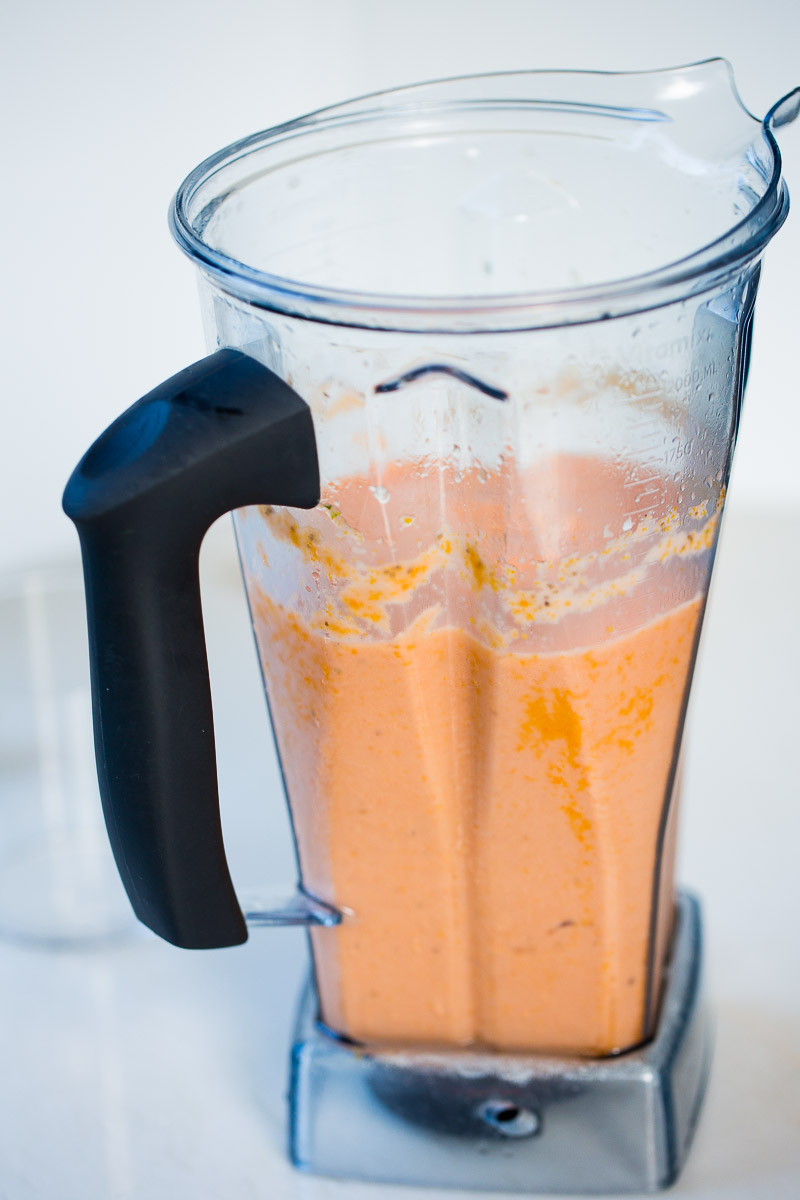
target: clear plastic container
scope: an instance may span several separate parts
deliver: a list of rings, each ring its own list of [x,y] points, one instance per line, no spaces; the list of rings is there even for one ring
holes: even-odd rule
[[[690,683],[739,418],[761,253],[786,216],[788,201],[772,127],[797,115],[796,92],[760,123],[741,106],[726,63],[713,62],[644,74],[524,73],[446,81],[365,98],[254,136],[205,161],[181,186],[172,211],[173,234],[198,267],[209,349],[238,348],[286,382],[311,407],[322,502],[309,511],[266,504],[235,512],[244,575],[293,822],[304,893],[343,914],[340,924],[311,932],[322,1019],[335,1032],[355,1041],[604,1055],[637,1045],[653,1032],[670,942],[680,746]],[[87,476],[109,470],[116,442],[87,457]]]

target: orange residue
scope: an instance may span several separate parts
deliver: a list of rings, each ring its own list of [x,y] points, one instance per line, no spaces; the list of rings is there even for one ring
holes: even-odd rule
[[[468,541],[464,548],[464,556],[477,591],[487,586],[497,591],[498,582],[494,573],[486,565],[475,546]]]
[[[592,827],[591,823],[573,801],[569,803],[561,806],[561,811],[565,813],[569,820],[570,825],[575,835],[582,845],[587,846],[591,845],[589,835],[591,831]]]
[[[581,746],[581,727],[579,717],[570,703],[569,693],[566,689],[553,688],[549,704],[547,697],[540,695],[525,701],[525,716],[520,728],[520,750],[537,736],[541,741],[548,742],[558,739],[565,741],[567,760],[571,766],[578,766],[578,757]]]

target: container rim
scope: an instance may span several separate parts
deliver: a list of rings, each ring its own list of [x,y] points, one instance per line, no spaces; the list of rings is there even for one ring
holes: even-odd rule
[[[788,189],[781,177],[782,157],[771,126],[792,120],[797,111],[781,119],[775,116],[788,100],[800,99],[800,88],[781,99],[761,121],[748,110],[740,98],[730,62],[720,56],[680,66],[642,71],[524,70],[463,75],[374,92],[341,104],[325,107],[238,140],[203,160],[181,183],[169,209],[170,230],[181,250],[223,291],[252,306],[302,319],[329,324],[403,332],[486,333],[587,323],[644,311],[711,289],[756,259],[786,219],[789,206]],[[412,111],[452,110],[465,105],[451,99],[415,104],[415,93],[449,84],[544,77],[655,77],[708,69],[726,72],[731,94],[745,116],[760,126],[771,164],[764,193],[750,211],[721,235],[683,257],[643,273],[576,287],[485,295],[419,295],[370,292],[311,284],[257,269],[206,244],[189,215],[194,196],[221,170],[269,145],[318,130]],[[603,112],[632,119],[664,119],[654,111],[532,98],[512,101],[516,107]],[[493,102],[488,95],[481,101],[467,101],[471,107],[490,107]]]

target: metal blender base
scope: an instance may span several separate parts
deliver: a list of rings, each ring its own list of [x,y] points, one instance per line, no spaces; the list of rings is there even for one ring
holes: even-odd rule
[[[293,1046],[290,1098],[290,1151],[295,1165],[325,1176],[432,1187],[495,1191],[603,1194],[656,1191],[675,1181],[685,1159],[702,1102],[711,1056],[711,1030],[701,991],[701,925],[699,903],[690,895],[680,894],[671,962],[655,1038],[647,1045],[620,1056],[594,1060],[469,1051],[377,1050],[341,1042],[318,1026],[316,993],[311,985],[302,998]]]

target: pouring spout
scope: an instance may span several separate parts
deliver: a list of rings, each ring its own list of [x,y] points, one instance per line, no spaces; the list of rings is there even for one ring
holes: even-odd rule
[[[800,87],[796,87],[775,103],[765,117],[764,123],[767,128],[776,129],[791,123],[800,115]]]

